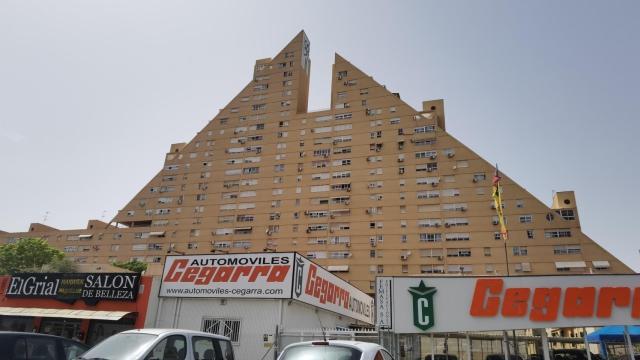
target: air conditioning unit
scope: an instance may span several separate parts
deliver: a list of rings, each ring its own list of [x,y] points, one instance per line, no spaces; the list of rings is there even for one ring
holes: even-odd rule
[[[306,233],[310,233],[311,231],[310,227],[309,229],[308,227],[306,230]]]
[[[432,160],[435,160],[437,156],[438,155],[433,155],[429,158]]]
[[[451,225],[449,223],[445,222],[444,226],[447,228],[449,228]]]
[[[400,256],[401,260],[405,261],[408,260],[408,255],[404,255],[404,254]]]
[[[498,225],[499,223],[499,221],[497,220],[493,220],[492,223],[494,225]]]
[[[243,144],[247,141],[244,139],[240,139],[237,141],[241,144]]]
[[[455,166],[454,164],[452,167],[453,170],[456,170],[457,168],[456,164]]]
[[[346,205],[350,205],[350,201],[348,200],[343,203]]]
[[[472,181],[474,182],[472,183],[477,183],[478,181],[478,179],[474,177]]]
[[[350,242],[346,243],[345,244],[346,247],[351,247],[351,246]]]
[[[447,154],[448,159],[449,158],[453,158],[455,155],[455,153],[451,152]]]
[[[404,158],[398,158],[397,161],[401,163],[402,162],[404,162]]]

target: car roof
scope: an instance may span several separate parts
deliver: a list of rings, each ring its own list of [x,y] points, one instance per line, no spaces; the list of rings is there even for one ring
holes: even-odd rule
[[[334,345],[338,345],[350,347],[357,349],[364,352],[368,351],[377,350],[383,348],[381,345],[375,343],[355,341],[341,340],[328,340],[329,346]],[[289,347],[304,345],[311,345],[319,342],[323,342],[323,340],[317,340],[313,341],[301,342],[291,344],[286,347]]]
[[[142,333],[155,335],[159,336],[166,335],[176,335],[183,334],[181,335],[202,336],[211,337],[224,340],[229,340],[229,338],[219,335],[198,331],[183,329],[149,328],[145,328],[139,329],[128,330],[121,333]]]

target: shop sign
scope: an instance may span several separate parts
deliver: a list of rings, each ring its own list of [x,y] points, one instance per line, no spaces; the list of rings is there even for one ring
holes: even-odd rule
[[[254,253],[250,254],[224,254],[167,256],[164,267],[159,297],[205,298],[240,298],[293,299],[371,324],[374,323],[374,303],[373,298],[321,267],[296,253]]]
[[[370,324],[374,324],[374,311],[375,311],[373,298],[328,271],[317,265],[300,255],[296,253],[296,269],[293,298],[300,301],[362,321]]]
[[[86,303],[93,304],[100,300],[135,301],[139,290],[140,275],[125,273],[20,273],[12,276],[7,285],[5,292],[6,297],[23,298],[50,298],[71,303],[82,298]]]
[[[392,277],[377,277],[377,284],[392,284],[377,291],[377,310],[382,313],[396,333],[479,331],[540,328],[597,326],[635,324],[640,320],[640,275],[578,275],[574,276],[463,277],[428,277],[424,278]]]
[[[292,267],[294,257],[294,253],[256,253],[254,254],[225,254],[174,256],[167,256],[164,267],[160,291],[160,296],[167,297],[211,298],[291,298]]]

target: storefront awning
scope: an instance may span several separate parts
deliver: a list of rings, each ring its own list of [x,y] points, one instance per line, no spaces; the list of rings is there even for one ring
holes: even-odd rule
[[[117,321],[131,312],[123,311],[101,311],[87,310],[65,309],[35,308],[9,307],[0,307],[0,315],[9,316],[50,317],[69,318],[84,319],[109,320]]]

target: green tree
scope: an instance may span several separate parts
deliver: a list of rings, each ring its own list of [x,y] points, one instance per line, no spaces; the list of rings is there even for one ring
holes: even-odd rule
[[[143,262],[141,262],[137,260],[130,260],[132,261],[124,262],[113,262],[113,265],[121,268],[129,270],[135,272],[140,273],[146,270],[147,268],[147,264]]]
[[[76,263],[67,258],[61,259],[54,259],[51,263],[43,265],[40,271],[44,272],[65,273],[73,273],[78,272],[78,268]]]
[[[43,265],[51,264],[52,262],[64,260],[64,256],[63,252],[49,245],[46,240],[39,238],[23,238],[14,243],[0,245],[0,274],[13,274],[19,272],[24,272],[30,270],[42,269]]]

